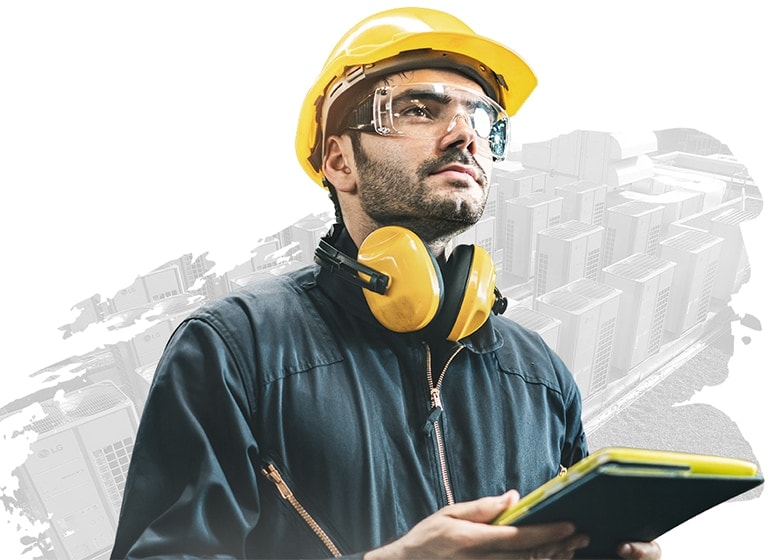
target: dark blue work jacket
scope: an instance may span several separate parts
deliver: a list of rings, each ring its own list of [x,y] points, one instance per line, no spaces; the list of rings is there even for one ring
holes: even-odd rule
[[[518,489],[524,495],[587,454],[581,419],[580,395],[571,374],[540,337],[505,318],[494,316],[479,330],[456,346],[428,344],[418,333],[396,334],[377,324],[358,289],[315,265],[250,286],[195,313],[177,329],[158,365],[135,442],[113,557],[307,558],[359,554],[393,540],[444,505]]]

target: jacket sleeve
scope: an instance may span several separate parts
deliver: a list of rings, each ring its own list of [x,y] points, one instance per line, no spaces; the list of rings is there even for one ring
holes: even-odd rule
[[[582,403],[580,391],[571,372],[559,356],[550,349],[550,358],[561,382],[563,399],[565,427],[564,440],[561,450],[561,465],[568,468],[588,455],[588,447],[582,419]]]
[[[259,497],[257,489],[258,447],[249,424],[251,413],[247,391],[253,390],[243,382],[243,374],[226,340],[210,323],[197,319],[189,319],[176,330],[159,363],[147,400],[133,450],[112,558],[180,557],[191,556],[243,557],[246,538],[259,518]]]

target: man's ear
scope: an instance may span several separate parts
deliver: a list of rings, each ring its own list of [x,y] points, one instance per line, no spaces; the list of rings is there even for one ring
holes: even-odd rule
[[[334,186],[338,191],[350,193],[355,192],[357,185],[357,179],[354,162],[354,157],[350,138],[347,136],[341,136],[331,135],[326,140],[322,169],[324,175]]]

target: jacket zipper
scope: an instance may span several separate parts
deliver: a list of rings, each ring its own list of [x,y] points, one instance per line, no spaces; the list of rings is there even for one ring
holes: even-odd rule
[[[341,553],[325,532],[306,510],[295,496],[275,466],[267,463],[267,467],[262,468],[262,472],[268,480],[275,484],[282,498],[286,500],[296,511],[334,557],[340,557]]]
[[[426,350],[426,369],[427,379],[430,389],[431,410],[428,419],[427,423],[431,422],[434,431],[443,486],[448,504],[454,504],[455,500],[449,477],[443,437],[439,422],[443,409],[440,393],[441,385],[448,368],[455,357],[464,347],[459,345],[447,360],[435,383],[433,380],[431,353],[429,345],[425,344]]]

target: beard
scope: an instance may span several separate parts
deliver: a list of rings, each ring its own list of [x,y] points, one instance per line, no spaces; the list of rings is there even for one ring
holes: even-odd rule
[[[363,149],[357,136],[352,142],[359,175],[360,200],[364,211],[378,226],[397,225],[407,228],[419,235],[426,243],[445,242],[474,225],[482,216],[487,198],[488,177],[473,156],[461,148],[451,148],[438,157],[426,161],[417,167],[415,181],[408,169],[392,161],[374,159]],[[484,192],[481,200],[465,197],[448,197],[432,192],[426,181],[435,172],[453,163],[476,167],[481,173],[478,181]],[[452,185],[458,189],[467,189],[463,182],[457,181]]]

